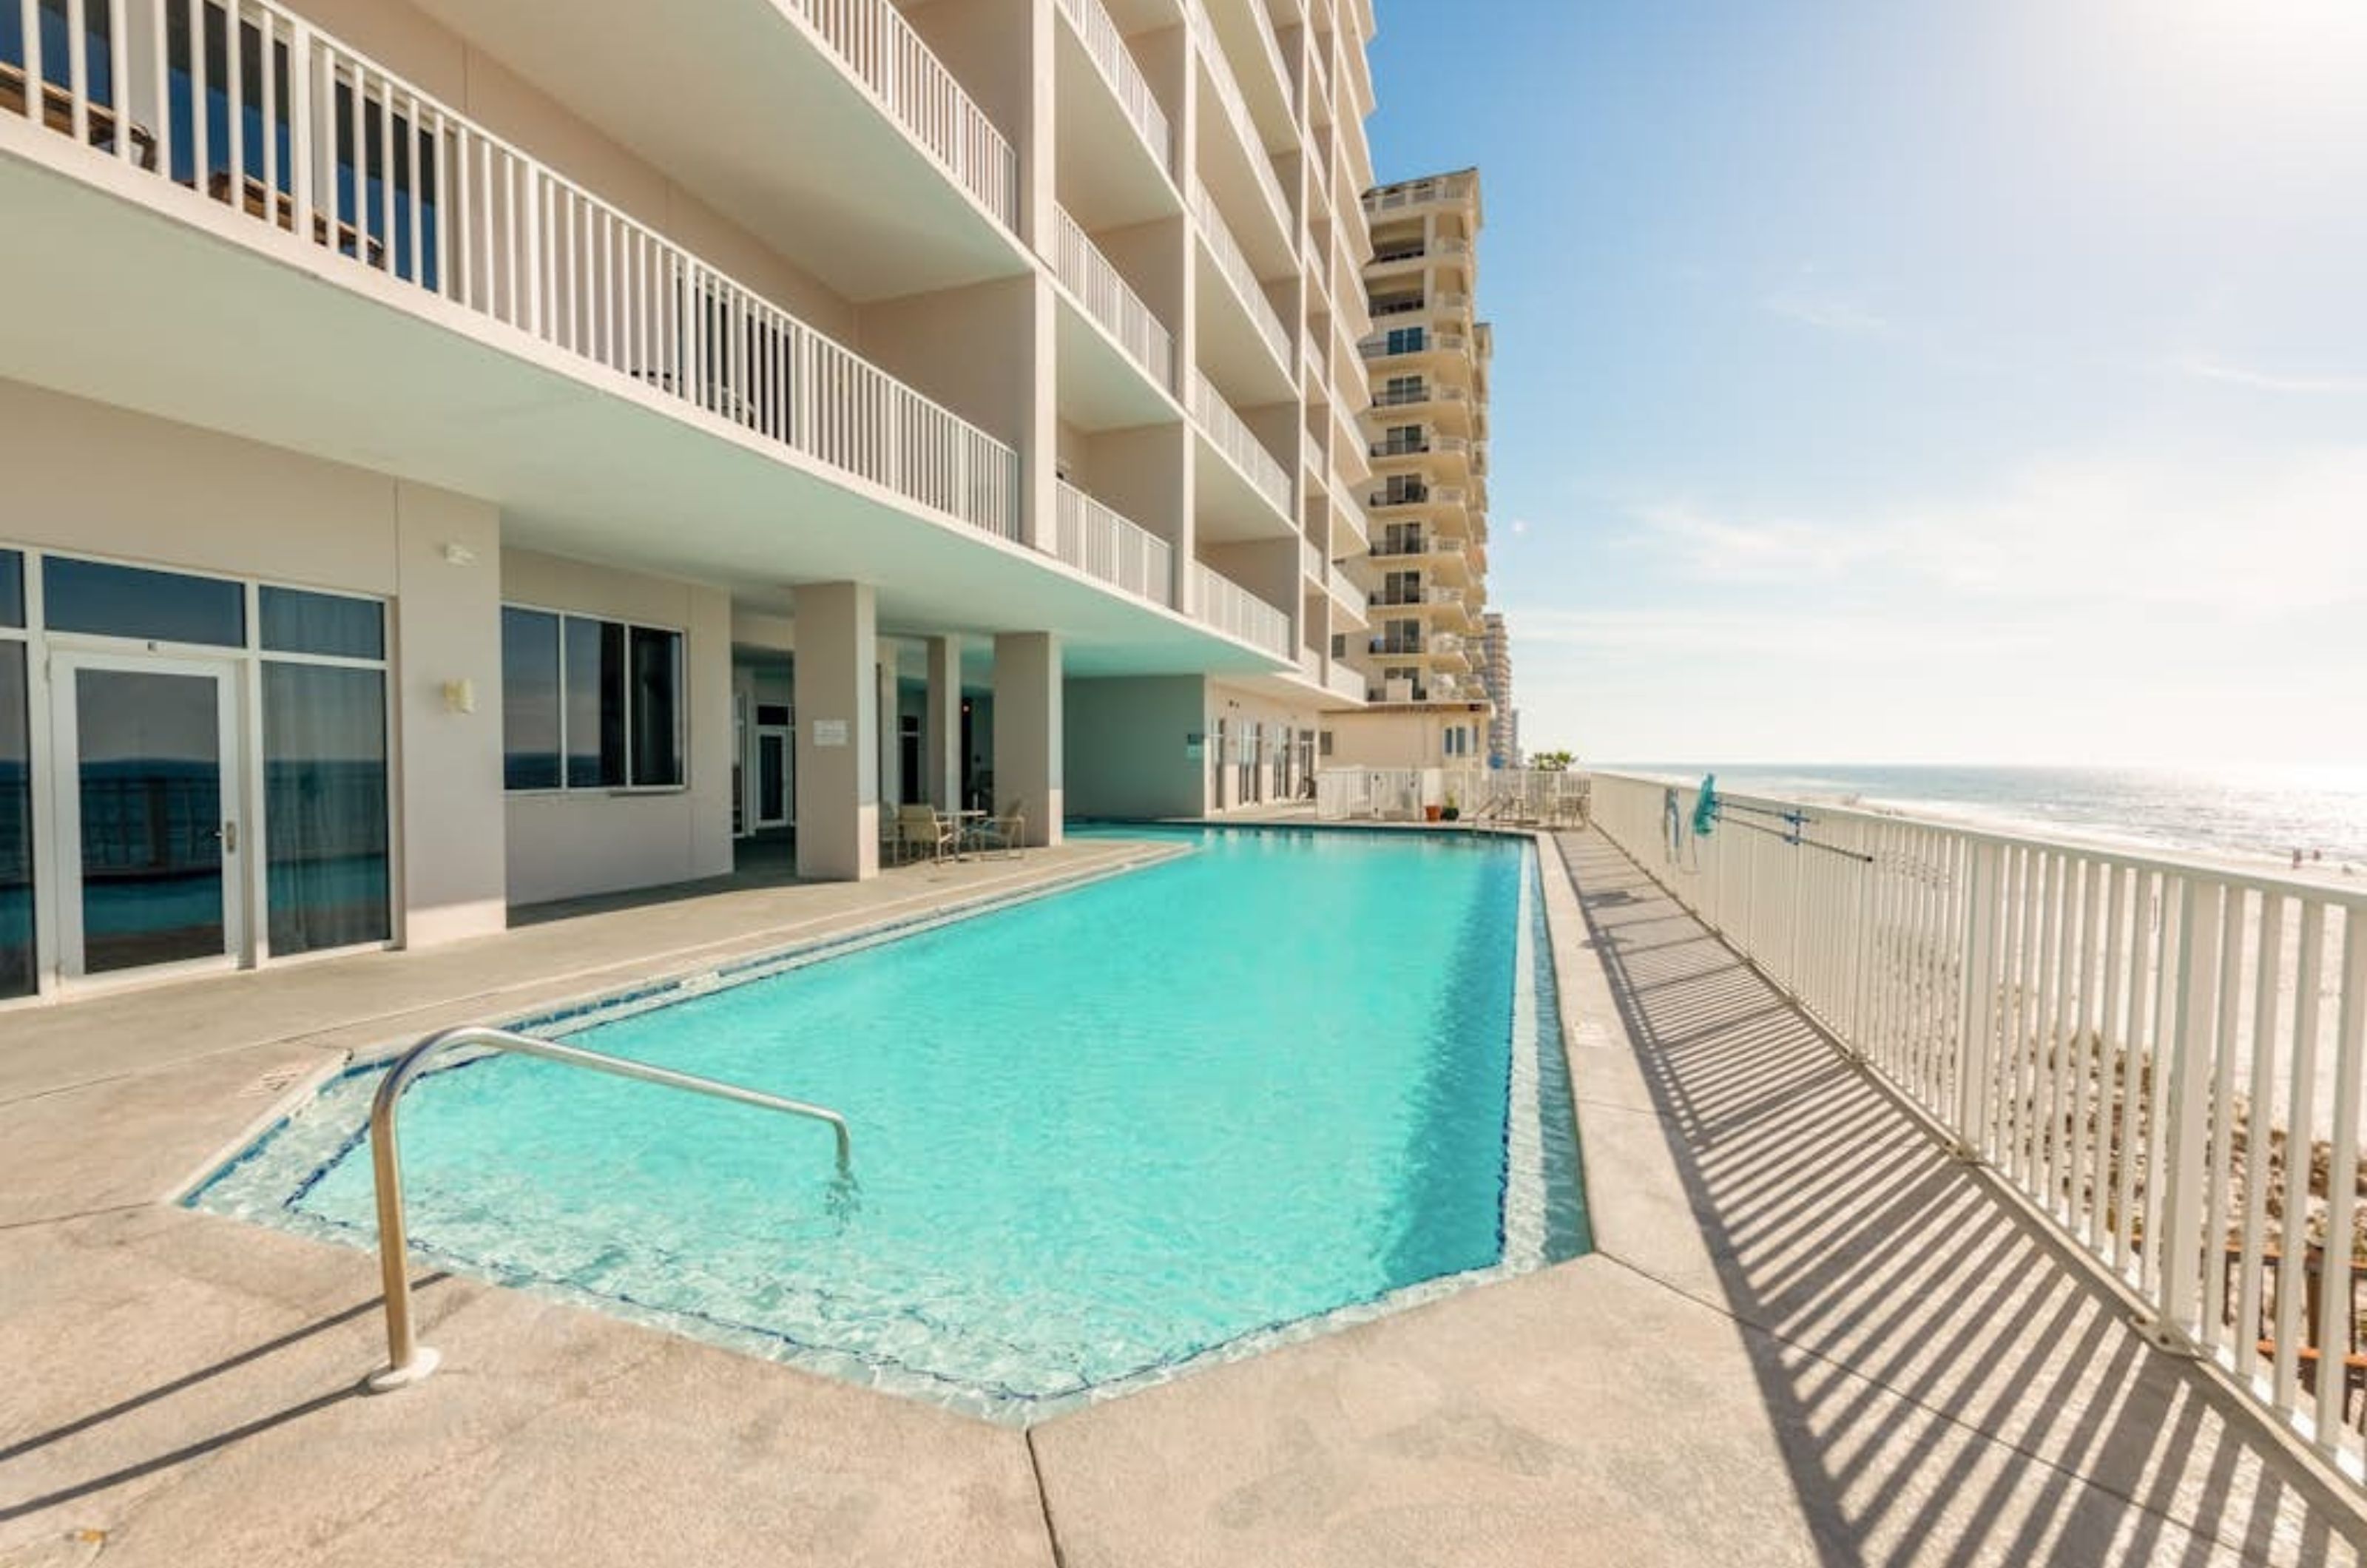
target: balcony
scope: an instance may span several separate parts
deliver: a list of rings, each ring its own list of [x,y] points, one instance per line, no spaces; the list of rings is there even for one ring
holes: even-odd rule
[[[1204,375],[1195,368],[1190,372],[1189,407],[1195,423],[1220,462],[1213,468],[1202,465],[1203,536],[1217,541],[1296,535],[1290,475]]]
[[[1222,44],[1201,0],[1184,0],[1187,22],[1222,115],[1231,135],[1217,134],[1210,139],[1226,150],[1217,161],[1247,181],[1274,228],[1274,233],[1285,252],[1296,231],[1289,204],[1266,152],[1266,141],[1248,107]]]
[[[1204,183],[1195,185],[1190,207],[1208,257],[1225,284],[1225,290],[1239,306],[1240,316],[1268,355],[1275,370],[1287,380],[1290,354],[1290,335],[1259,280],[1256,271]],[[1213,337],[1224,329],[1211,322],[1207,330]],[[1219,335],[1211,349],[1221,352],[1225,342]]]
[[[1328,691],[1344,702],[1360,705],[1366,700],[1368,690],[1365,675],[1353,668],[1334,662],[1330,668],[1323,682]]]
[[[1459,204],[1471,198],[1476,190],[1476,179],[1467,173],[1449,175],[1429,177],[1386,186],[1368,193],[1364,201],[1365,209],[1372,214],[1406,210],[1435,204]]]
[[[1150,86],[1118,28],[1100,0],[1057,0],[1059,11],[1070,23],[1091,61],[1144,146],[1162,171],[1172,171],[1175,165],[1172,124]]]
[[[1025,272],[1025,254],[1017,239],[1018,168],[1015,149],[891,0],[770,0],[767,4],[606,6],[590,26],[575,11],[538,0],[417,0],[422,9],[494,61],[512,63],[540,92],[855,302],[940,290]],[[242,9],[253,28],[257,9]]]
[[[1241,62],[1235,79],[1265,147],[1285,146],[1297,139],[1297,86],[1285,63],[1264,0],[1206,0],[1208,18],[1231,59]]]
[[[1163,392],[1172,393],[1174,354],[1171,333],[1065,209],[1056,209],[1058,233],[1054,261],[1056,276],[1084,312],[1106,333],[1125,355]],[[1121,416],[1111,423],[1144,423],[1142,419]]]
[[[254,59],[267,50],[290,62],[284,88],[265,73],[258,116],[192,117],[184,106],[221,96],[210,58],[196,59],[163,116],[142,90],[164,79],[164,62],[136,29],[100,80],[122,84],[134,123],[153,128],[153,144],[134,158],[136,136],[121,140],[115,166],[155,203],[231,223],[334,276],[410,308],[459,311],[564,355],[577,374],[594,373],[1007,539],[1018,535],[1017,458],[1013,450],[662,236],[293,15],[252,2],[241,9]],[[355,128],[366,124],[401,154],[395,168],[446,171],[449,184],[373,177],[358,188],[351,175]],[[209,168],[203,192],[167,171]],[[76,96],[79,116],[116,111]],[[256,121],[277,126],[277,137],[247,130]]]
[[[1288,615],[1202,563],[1194,562],[1199,620],[1225,634],[1286,662],[1294,660]]]
[[[1431,354],[1462,355],[1467,351],[1473,340],[1462,333],[1424,333],[1418,337],[1393,337],[1385,333],[1367,336],[1357,343],[1358,352],[1364,359],[1375,362],[1412,357]]]
[[[1170,544],[1063,480],[1057,483],[1054,552],[1059,558],[1096,579],[1162,607],[1172,604],[1172,551]]]

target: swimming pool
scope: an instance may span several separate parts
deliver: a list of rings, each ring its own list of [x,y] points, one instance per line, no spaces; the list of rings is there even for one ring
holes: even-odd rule
[[[838,1108],[854,1127],[855,1190],[834,1190],[827,1130],[532,1060],[497,1056],[431,1073],[405,1099],[403,1145],[412,1237],[420,1253],[457,1270],[564,1296],[799,1364],[1013,1422],[1582,1250],[1586,1237],[1534,849],[1517,840],[1350,831],[1128,829],[1191,850],[1161,863],[716,988],[637,998],[625,1016],[513,1021],[527,1032]],[[198,1207],[352,1242],[373,1237],[369,1158],[360,1134],[378,1068],[346,1073],[193,1195]]]

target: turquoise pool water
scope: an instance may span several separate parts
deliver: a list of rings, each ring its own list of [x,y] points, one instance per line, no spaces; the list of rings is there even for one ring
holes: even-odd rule
[[[854,1128],[855,1190],[834,1190],[828,1131],[808,1123],[516,1057],[488,1058],[429,1075],[407,1096],[402,1122],[412,1235],[421,1253],[463,1271],[583,1297],[685,1331],[1014,1420],[1282,1337],[1582,1249],[1585,1238],[1532,851],[1518,841],[1347,832],[1127,829],[1188,847],[1181,858],[602,1022],[537,1026],[596,1049],[834,1106]],[[349,1074],[201,1190],[201,1207],[352,1239],[373,1234],[370,1164],[359,1134],[376,1072]]]

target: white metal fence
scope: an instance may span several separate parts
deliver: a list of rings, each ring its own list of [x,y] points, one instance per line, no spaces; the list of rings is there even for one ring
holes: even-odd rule
[[[1198,617],[1206,623],[1286,660],[1294,658],[1287,614],[1205,565],[1195,562],[1194,567],[1197,587]]]
[[[1017,153],[889,0],[789,0],[790,6],[876,95],[890,115],[1008,228],[1017,225]]]
[[[1317,814],[1322,819],[1420,820],[1455,809],[1457,822],[1473,826],[1580,826],[1588,819],[1590,783],[1587,773],[1535,769],[1496,769],[1463,763],[1417,768],[1333,767],[1318,771]]]
[[[1059,481],[1056,493],[1055,554],[1061,559],[1100,580],[1162,605],[1172,604],[1172,546],[1065,481]]]
[[[1001,443],[297,16],[256,0],[62,0],[68,58],[43,62],[40,27],[26,28],[26,113],[140,168],[379,273],[518,330],[821,461],[1006,538],[1019,534],[1016,454]],[[28,19],[60,15],[28,2]]]
[[[2216,1359],[2323,1454],[2360,1477],[2361,1294],[2367,1284],[2360,1157],[2367,1037],[2367,893],[2210,865],[1832,807],[1733,795],[1709,838],[1687,832],[1695,792],[1648,780],[1596,774],[1594,816],[1613,840],[1778,986],[2140,1295],[2159,1337]]]

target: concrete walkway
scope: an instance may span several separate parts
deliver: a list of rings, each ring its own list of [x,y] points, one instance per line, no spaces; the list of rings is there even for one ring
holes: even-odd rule
[[[2361,1534],[2346,1499],[2290,1465],[2226,1394],[2135,1340],[2112,1303],[1598,838],[1567,837],[1573,876],[1549,875],[1549,901],[1599,1252],[1569,1264],[1013,1432],[480,1283],[430,1277],[418,1301],[447,1368],[423,1388],[376,1400],[351,1392],[379,1353],[373,1258],[155,1201],[273,1103],[289,1074],[459,1018],[493,1016],[968,897],[1009,882],[1113,867],[1133,852],[1109,842],[842,887],[753,887],[559,919],[462,948],[296,967],[0,1017],[0,1564],[65,1563],[875,1563],[1152,1568],[1161,1564],[2305,1563],[2358,1562]]]

